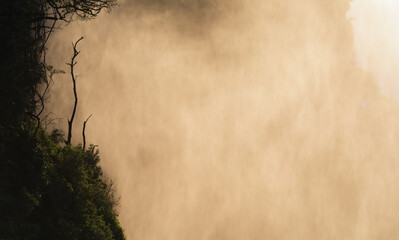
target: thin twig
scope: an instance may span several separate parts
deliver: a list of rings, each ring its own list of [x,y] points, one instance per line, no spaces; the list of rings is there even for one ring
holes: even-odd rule
[[[84,121],[82,133],[83,137],[83,151],[85,151],[86,143],[85,132],[86,124],[91,117],[92,115],[91,113],[90,116]]]

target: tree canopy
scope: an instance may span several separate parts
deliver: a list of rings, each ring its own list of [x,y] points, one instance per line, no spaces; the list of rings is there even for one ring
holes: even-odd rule
[[[107,179],[98,164],[100,160],[98,152],[92,144],[87,150],[80,145],[64,145],[64,136],[61,130],[55,129],[50,133],[46,133],[42,115],[53,76],[60,72],[46,63],[46,42],[55,28],[57,21],[69,22],[78,19],[88,20],[94,18],[103,10],[109,11],[116,4],[116,0],[13,0],[0,2],[0,27],[3,36],[1,41],[0,56],[0,211],[0,239],[24,239],[96,239],[100,240],[125,239],[122,229],[117,218],[118,214],[116,210],[118,201],[112,181]]]

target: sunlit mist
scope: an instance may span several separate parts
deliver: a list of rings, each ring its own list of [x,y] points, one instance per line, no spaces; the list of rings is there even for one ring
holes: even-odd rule
[[[89,22],[72,23],[54,35],[49,46],[49,62],[59,68],[67,70],[65,63],[71,56],[71,42],[85,36],[79,47],[81,51],[76,67],[79,101],[76,124],[81,124],[92,113],[86,132],[86,138],[91,143],[99,145],[102,166],[109,177],[115,180],[121,200],[120,220],[128,239],[152,240],[293,239],[315,240],[328,239],[399,239],[399,109],[395,99],[399,99],[399,67],[399,31],[398,4],[393,1],[378,1],[316,0],[252,0],[244,1],[215,0],[124,0],[110,13]],[[56,78],[50,109],[56,117],[64,117],[71,111],[73,94],[69,74]],[[81,142],[79,127],[75,127],[74,142]],[[65,118],[57,127],[65,128]]]
[[[357,57],[358,66],[366,71],[371,73],[374,79],[379,84],[382,93],[399,101],[399,83],[398,79],[399,73],[398,65],[399,61],[399,15],[397,14],[399,10],[399,2],[394,0],[357,0],[352,2],[350,10],[348,12],[348,17],[352,22],[354,33],[354,47]]]

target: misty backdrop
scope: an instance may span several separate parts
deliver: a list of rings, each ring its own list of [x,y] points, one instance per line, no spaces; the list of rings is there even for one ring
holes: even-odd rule
[[[65,71],[72,52],[71,43],[83,35],[85,39],[80,44],[81,53],[75,68],[79,98],[76,127],[93,114],[86,128],[87,141],[100,146],[103,167],[108,176],[115,180],[121,199],[120,220],[128,239],[152,240],[239,239],[394,239],[399,237],[399,195],[397,191],[399,180],[399,108],[394,96],[382,93],[380,83],[386,79],[375,73],[383,64],[367,69],[361,54],[362,49],[356,23],[349,20],[359,16],[346,0],[323,1],[315,0],[247,0],[124,0],[109,14],[103,14],[91,22],[74,22],[55,34],[50,41],[48,62]],[[57,76],[52,92],[51,111],[54,117],[65,118],[72,111],[73,99],[70,75]],[[81,128],[75,127],[74,140],[80,143]],[[56,127],[67,127],[64,118]]]

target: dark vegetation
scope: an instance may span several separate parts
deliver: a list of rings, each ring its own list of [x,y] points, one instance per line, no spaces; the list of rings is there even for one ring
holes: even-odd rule
[[[97,239],[126,239],[118,222],[116,209],[117,201],[112,183],[104,177],[101,169],[98,165],[100,155],[93,145],[86,148],[85,139],[83,145],[72,146],[69,136],[65,141],[62,131],[56,129],[49,133],[45,131],[48,120],[43,114],[53,75],[61,72],[46,64],[46,43],[52,32],[76,19],[86,20],[96,17],[101,10],[110,10],[115,4],[115,0],[8,0],[0,2],[0,27],[1,31],[0,60],[0,239]],[[72,123],[73,119],[67,121]]]

